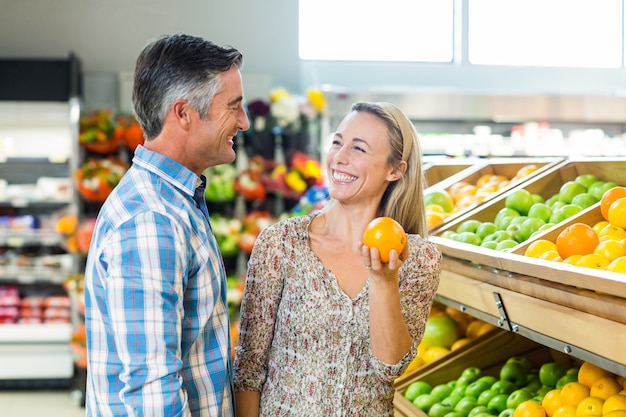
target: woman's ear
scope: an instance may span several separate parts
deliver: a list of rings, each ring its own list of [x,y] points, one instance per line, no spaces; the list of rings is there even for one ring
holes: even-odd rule
[[[387,179],[391,182],[399,180],[405,173],[407,169],[407,165],[406,161],[400,161],[391,171],[388,175]]]

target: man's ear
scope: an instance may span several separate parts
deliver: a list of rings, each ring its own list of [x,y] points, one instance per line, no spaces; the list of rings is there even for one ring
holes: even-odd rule
[[[174,102],[172,108],[173,114],[178,123],[181,127],[185,129],[189,126],[190,121],[190,116],[188,104],[185,100],[178,100]]]

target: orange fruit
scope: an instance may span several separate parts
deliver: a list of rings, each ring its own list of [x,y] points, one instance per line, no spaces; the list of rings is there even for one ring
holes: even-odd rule
[[[552,389],[546,393],[541,403],[546,412],[547,417],[552,417],[555,411],[562,405],[561,394],[561,389]]]
[[[592,253],[600,242],[598,236],[589,225],[582,223],[574,223],[560,232],[556,240],[557,249],[562,259],[564,259],[572,255],[579,254],[584,255]]]
[[[429,231],[433,230],[438,227],[442,225],[445,221],[446,216],[441,213],[437,212],[427,212],[426,214],[427,222],[427,226]]]
[[[497,328],[496,326],[490,323],[485,322],[479,327],[477,331],[476,336],[477,337],[489,332],[490,331]]]
[[[622,273],[626,273],[626,256],[622,256],[617,258],[610,262],[610,264],[604,269],[613,272]]]
[[[552,416],[553,417],[576,417],[576,414],[577,406],[573,405],[563,405],[560,407],[556,409]]]
[[[606,398],[603,405],[602,410],[603,416],[610,412],[617,410],[621,410],[626,411],[626,395],[619,394],[613,395]]]
[[[425,352],[423,356],[424,363],[429,363],[446,355],[450,352],[450,349],[443,347],[438,346],[434,346],[429,348],[425,351]]]
[[[608,211],[613,202],[620,198],[626,197],[626,187],[617,186],[610,189],[604,193],[601,199],[601,211],[602,217],[606,220],[608,220]]]
[[[450,348],[450,351],[453,351],[462,347],[469,343],[472,340],[468,338],[461,338],[454,342]]]
[[[549,240],[545,239],[539,239],[529,244],[524,254],[530,257],[539,258],[541,255],[550,250],[556,250],[557,248],[555,243]]]
[[[594,253],[604,256],[611,261],[617,258],[622,256],[626,256],[626,247],[620,241],[616,240],[606,240],[600,242],[596,248],[594,249]]]
[[[582,256],[575,264],[576,266],[587,267],[585,268],[603,269],[610,264],[610,260],[605,256],[600,254],[595,253],[591,253]]]
[[[522,167],[518,170],[513,178],[518,179],[520,179],[524,177],[529,175],[534,172],[538,169],[538,166],[534,164],[530,164]]]
[[[561,399],[563,405],[568,405],[577,406],[582,400],[590,395],[590,388],[583,384],[578,382],[570,382],[563,386],[561,390]]]
[[[475,185],[477,188],[481,188],[483,186],[487,183],[491,181],[494,176],[494,174],[490,173],[488,174],[484,174],[481,176],[479,178],[476,182]]]
[[[626,410],[613,410],[615,411],[611,411],[605,414],[603,414],[603,417],[626,417]]]
[[[363,236],[363,244],[369,247],[378,249],[380,258],[383,263],[389,263],[389,251],[396,250],[399,256],[403,250],[407,241],[407,236],[402,226],[397,222],[389,217],[382,217],[375,218],[367,226]]]
[[[605,377],[610,376],[614,376],[612,373],[590,362],[585,361],[581,365],[579,369],[578,376],[578,382],[590,388],[591,388],[594,382],[599,379]]]
[[[624,228],[616,226],[612,224],[607,222],[607,224],[597,233],[599,238],[602,240],[620,240],[626,237],[626,231]]]
[[[576,264],[580,259],[584,255],[577,254],[576,255],[572,255],[562,260],[563,263],[571,264],[572,265],[576,265]]]
[[[609,224],[608,221],[599,221],[592,226],[593,230],[600,236],[600,231]]]
[[[466,338],[468,338],[472,339],[476,337],[477,337],[478,333],[482,326],[485,322],[481,320],[477,319],[475,319],[469,323],[466,329]]]
[[[611,396],[619,393],[622,389],[616,378],[612,376],[607,376],[598,379],[593,383],[590,389],[590,395],[598,398],[606,399]]]
[[[597,397],[591,396],[582,400],[578,405],[576,411],[576,417],[593,416],[602,417],[602,408],[604,403],[604,399]]]
[[[547,251],[540,255],[539,259],[555,261],[562,261],[562,258],[557,250],[547,250]]]
[[[521,403],[514,409],[513,417],[546,417],[547,415],[542,405],[535,401],[529,400]]]
[[[626,377],[624,377],[620,375],[616,375],[616,378],[618,382],[623,387],[621,388],[626,389]]]
[[[626,228],[626,197],[616,199],[610,206],[609,205],[607,219],[611,225],[619,227]]]

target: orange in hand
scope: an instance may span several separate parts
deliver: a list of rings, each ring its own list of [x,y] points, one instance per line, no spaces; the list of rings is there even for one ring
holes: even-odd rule
[[[394,220],[388,217],[378,217],[371,221],[367,226],[363,236],[363,244],[371,248],[377,248],[379,252],[381,261],[384,263],[389,263],[389,252],[394,248],[399,255],[403,250],[407,241],[407,236],[402,226]]]

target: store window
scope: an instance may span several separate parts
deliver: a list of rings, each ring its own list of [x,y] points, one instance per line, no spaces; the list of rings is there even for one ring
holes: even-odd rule
[[[449,62],[453,60],[454,44],[454,0],[387,0],[383,2],[376,0],[299,0],[299,53],[302,60],[377,61]]]
[[[560,67],[612,68],[622,67],[623,48],[623,0],[468,0],[468,59],[471,64]]]

